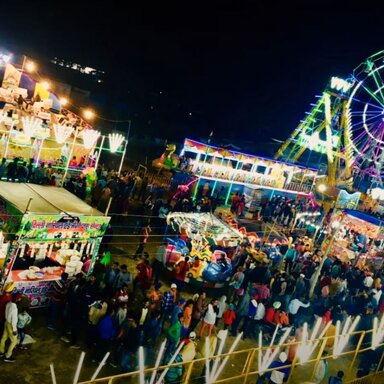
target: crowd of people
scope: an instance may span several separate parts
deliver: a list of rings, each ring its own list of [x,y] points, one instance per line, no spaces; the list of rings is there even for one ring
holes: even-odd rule
[[[255,260],[246,241],[239,245],[232,259],[233,273],[226,291],[220,298],[208,298],[206,292],[201,290],[193,296],[178,289],[178,270],[172,275],[166,274],[165,256],[166,244],[159,245],[153,262],[145,251],[136,266],[136,276],[132,276],[126,265],[115,261],[108,265],[97,262],[92,274],[86,279],[84,274],[78,274],[75,279],[69,280],[66,273],[55,283],[47,325],[50,330],[59,330],[61,341],[68,343],[71,348],[79,348],[82,342],[92,350],[95,361],[101,361],[106,352],[111,352],[110,365],[119,366],[122,372],[137,370],[137,352],[140,345],[145,346],[148,363],[153,359],[154,347],[164,336],[167,340],[164,363],[168,362],[182,339],[185,343],[178,357],[178,361],[189,361],[205,353],[197,340],[207,337],[213,344],[217,339],[220,330],[228,330],[233,337],[243,331],[243,338],[257,341],[261,329],[267,340],[271,338],[277,325],[281,331],[291,326],[290,347],[283,351],[273,365],[281,375],[270,374],[270,383],[280,384],[289,377],[289,367],[295,359],[297,344],[303,337],[303,325],[306,321],[311,327],[319,317],[324,327],[331,322],[326,335],[334,336],[336,321],[344,322],[347,316],[361,316],[357,330],[371,330],[374,317],[384,313],[384,301],[381,272],[363,272],[353,265],[327,256],[322,267],[318,281],[314,281],[322,258],[321,250],[310,248],[302,238],[291,238],[289,243],[279,247],[283,257],[278,265],[266,260]],[[17,321],[24,327],[30,322],[25,308],[17,305],[20,298],[8,292],[2,299],[0,307],[0,319],[5,327],[0,345],[0,351],[8,362],[14,361],[12,352],[18,342],[15,335],[24,333]],[[362,360],[359,365],[359,375],[367,374],[378,363],[382,350],[370,351],[370,358]],[[173,383],[180,382],[184,370],[181,366],[171,370],[166,382]],[[315,377],[315,383],[320,383],[328,374],[320,364]],[[311,285],[315,286],[313,297],[309,296]],[[371,343],[368,334],[362,343]],[[332,341],[331,337],[327,342],[327,347],[331,347]],[[5,348],[8,338],[11,344]]]

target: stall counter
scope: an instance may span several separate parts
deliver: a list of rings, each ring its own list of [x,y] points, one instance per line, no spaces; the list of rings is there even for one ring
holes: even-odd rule
[[[28,271],[22,270],[12,270],[9,275],[8,280],[14,281],[16,288],[16,292],[24,295],[28,297],[31,304],[31,308],[45,307],[50,304],[50,295],[49,293],[55,281],[59,280],[63,271],[64,273],[65,267],[55,267],[49,270],[50,273],[45,272],[42,278],[31,280],[25,277]]]

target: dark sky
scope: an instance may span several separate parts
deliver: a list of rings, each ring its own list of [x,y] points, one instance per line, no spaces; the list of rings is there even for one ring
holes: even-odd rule
[[[321,93],[332,75],[346,76],[362,61],[375,52],[384,48],[383,6],[371,2],[315,1],[276,1],[270,0],[238,1],[184,1],[158,0],[151,1],[126,2],[127,11],[116,1],[79,1],[77,5],[70,2],[36,1],[2,4],[0,30],[1,46],[17,46],[36,57],[61,56],[106,71],[106,80],[101,89],[105,99],[118,105],[117,112],[110,109],[102,113],[107,116],[133,119],[133,130],[168,138],[193,137],[207,137],[212,129],[216,140],[241,138],[265,142],[272,137],[283,139],[294,129],[307,110],[315,95]]]

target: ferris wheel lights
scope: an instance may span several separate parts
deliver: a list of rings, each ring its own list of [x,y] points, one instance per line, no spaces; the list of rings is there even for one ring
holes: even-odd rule
[[[338,91],[342,91],[344,93],[348,92],[351,89],[352,85],[352,84],[345,80],[337,77],[332,77],[330,87]]]

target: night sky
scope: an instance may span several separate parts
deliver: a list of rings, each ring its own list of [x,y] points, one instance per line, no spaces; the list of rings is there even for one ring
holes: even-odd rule
[[[4,47],[18,47],[21,51],[38,58],[62,57],[107,71],[105,81],[100,87],[98,99],[105,102],[103,116],[120,119],[132,118],[134,131],[165,138],[170,140],[184,137],[205,138],[214,130],[213,141],[242,139],[267,142],[272,138],[285,139],[303,117],[316,94],[320,94],[331,76],[347,76],[358,64],[377,51],[384,49],[383,7],[372,2],[359,3],[327,1],[207,1],[202,2],[157,0],[152,2],[139,1],[136,6],[126,1],[128,10],[124,11],[117,1],[90,2],[81,1],[79,6],[68,2],[16,2],[6,5],[2,4],[0,29],[1,43]]]

